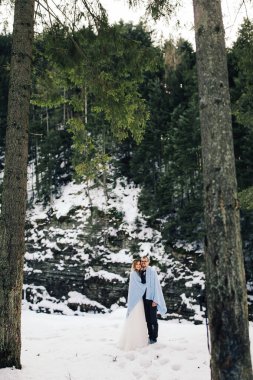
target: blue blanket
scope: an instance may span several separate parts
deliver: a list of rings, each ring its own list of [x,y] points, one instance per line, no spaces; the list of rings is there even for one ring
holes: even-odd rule
[[[167,310],[162,290],[158,276],[155,269],[151,267],[148,266],[146,270],[146,283],[147,287],[146,298],[147,299],[154,301],[157,305],[157,309],[160,314],[163,315],[167,312]]]
[[[133,309],[135,307],[139,300],[141,300],[145,292],[146,288],[146,284],[142,284],[140,275],[135,271],[130,272],[130,279],[128,293],[128,304],[127,317]]]
[[[141,300],[146,290],[146,299],[152,300],[157,304],[157,308],[158,312],[162,315],[166,314],[167,310],[162,290],[159,279],[157,273],[155,269],[151,267],[147,267],[146,272],[146,284],[141,284],[141,278],[135,270],[130,273],[130,279],[128,293],[128,304],[127,317],[133,309],[135,307],[139,300]]]

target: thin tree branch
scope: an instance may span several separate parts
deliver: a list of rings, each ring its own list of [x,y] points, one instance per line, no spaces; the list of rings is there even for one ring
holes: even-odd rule
[[[44,0],[47,6],[49,17],[51,28],[53,25],[50,12],[49,11],[50,9],[48,4],[48,0]]]
[[[244,6],[247,19],[249,20],[249,18],[246,4],[245,0],[243,0],[243,4]]]
[[[40,0],[36,0],[36,1],[42,8],[48,12],[50,12],[51,16],[63,27],[65,28],[65,25],[64,25],[56,14],[55,15],[50,7],[49,11],[43,4],[41,4]],[[86,57],[85,53],[84,52],[73,37],[72,37],[70,33],[69,37],[74,44],[77,49],[82,56],[85,57]]]

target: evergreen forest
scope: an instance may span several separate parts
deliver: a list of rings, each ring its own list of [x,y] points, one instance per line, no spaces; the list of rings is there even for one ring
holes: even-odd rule
[[[29,159],[34,161],[35,179],[32,198],[28,202],[43,202],[46,206],[52,197],[61,192],[61,186],[75,176],[77,181],[93,180],[104,183],[106,192],[106,181],[123,175],[142,187],[139,208],[148,218],[150,225],[160,229],[164,240],[169,247],[183,246],[185,242],[193,242],[198,250],[205,233],[203,226],[201,147],[198,108],[198,94],[196,72],[196,59],[194,49],[187,40],[166,41],[164,46],[155,46],[152,40],[152,33],[145,30],[145,25],[135,25],[121,23],[110,26],[101,26],[97,34],[89,26],[71,34],[57,23],[35,38],[32,86]],[[241,217],[245,251],[250,252],[252,246],[253,170],[253,121],[252,80],[253,23],[246,19],[239,31],[237,40],[228,51],[229,72],[237,178],[241,204]],[[11,35],[1,35],[0,108],[0,144],[3,152],[6,123],[8,83],[11,42]],[[62,167],[62,157],[66,165]]]

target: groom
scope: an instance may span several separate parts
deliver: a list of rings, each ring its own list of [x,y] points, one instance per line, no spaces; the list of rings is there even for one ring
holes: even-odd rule
[[[155,269],[149,266],[150,261],[148,256],[141,257],[141,264],[142,268],[141,273],[141,282],[146,284],[146,290],[143,296],[145,315],[148,330],[149,338],[149,343],[152,344],[157,342],[158,333],[157,310],[162,316],[167,311],[159,279]]]

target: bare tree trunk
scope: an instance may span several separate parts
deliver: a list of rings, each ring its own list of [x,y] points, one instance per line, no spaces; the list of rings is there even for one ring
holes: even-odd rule
[[[25,250],[24,232],[27,190],[28,131],[29,115],[31,68],[34,19],[34,0],[15,0],[15,8],[11,64],[8,109],[8,115],[5,156],[5,167],[2,200],[2,212],[0,220],[0,368],[14,366],[21,369],[20,357],[21,345],[20,327],[21,323],[21,308],[23,273],[23,258]]]
[[[206,279],[208,312],[211,341],[211,372],[212,380],[253,380],[252,372],[248,325],[247,295],[241,242],[239,210],[233,146],[230,102],[224,32],[220,0],[193,0],[195,24],[195,33],[197,52],[197,59],[200,105],[200,116],[202,145],[205,217],[207,233],[205,250],[206,260]]]
[[[84,120],[86,126],[88,122],[88,96],[87,85],[85,85],[83,89],[84,103]]]
[[[47,105],[46,108],[46,119],[47,133],[47,137],[49,134],[49,113]]]
[[[63,109],[63,125],[65,129],[66,126],[66,90],[64,86],[63,93],[64,100]]]

